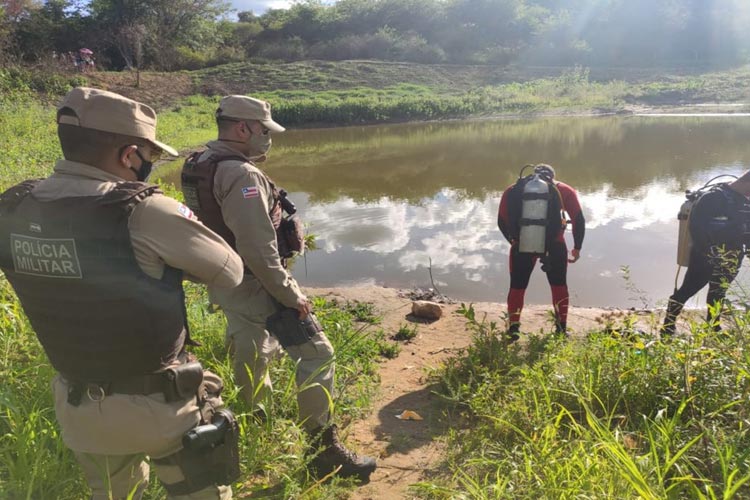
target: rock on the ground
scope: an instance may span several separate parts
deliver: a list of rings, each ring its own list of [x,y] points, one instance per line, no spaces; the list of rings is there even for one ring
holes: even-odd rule
[[[441,318],[443,312],[441,306],[435,302],[425,301],[414,301],[412,304],[412,314],[417,317],[432,320],[437,320]]]

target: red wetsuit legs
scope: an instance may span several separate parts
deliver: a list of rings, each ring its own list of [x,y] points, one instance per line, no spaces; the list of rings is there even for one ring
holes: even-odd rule
[[[510,325],[520,323],[521,312],[523,308],[524,304],[525,289],[518,289],[510,288],[507,300]]]

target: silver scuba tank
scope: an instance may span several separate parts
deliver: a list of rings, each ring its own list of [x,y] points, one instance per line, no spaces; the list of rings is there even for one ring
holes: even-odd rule
[[[692,240],[689,228],[689,219],[691,210],[697,199],[697,198],[689,196],[681,206],[678,213],[679,229],[678,235],[677,258],[677,262],[678,266],[688,267],[689,262],[690,253],[692,245]]]
[[[519,241],[519,252],[526,253],[543,254],[546,248],[547,216],[549,192],[549,186],[539,174],[534,174],[524,186],[522,194],[522,200]]]

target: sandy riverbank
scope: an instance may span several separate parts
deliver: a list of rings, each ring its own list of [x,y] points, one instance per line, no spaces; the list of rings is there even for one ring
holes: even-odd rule
[[[426,478],[438,467],[443,456],[445,430],[441,417],[441,411],[429,379],[429,373],[447,358],[454,355],[471,343],[471,334],[466,328],[466,319],[457,312],[461,304],[443,304],[443,318],[431,323],[418,322],[410,316],[412,301],[406,296],[407,291],[375,286],[342,288],[304,288],[307,294],[341,302],[356,301],[372,303],[382,319],[381,323],[370,328],[383,330],[391,336],[403,325],[417,325],[417,337],[403,345],[399,357],[382,361],[379,373],[381,381],[371,412],[367,417],[348,426],[345,431],[347,442],[358,451],[378,458],[379,467],[372,477],[371,482],[356,489],[351,498],[361,500],[414,498],[409,492],[409,486]],[[608,318],[616,322],[629,313],[636,315],[638,327],[645,331],[655,330],[662,311],[632,311],[612,309],[571,307],[568,322],[574,338],[600,327]],[[550,306],[531,305],[525,308],[522,319],[524,332],[552,332]],[[482,302],[473,304],[478,317],[503,324],[502,316],[506,309],[505,304]],[[395,417],[405,410],[413,410],[423,417],[423,421],[405,421]]]

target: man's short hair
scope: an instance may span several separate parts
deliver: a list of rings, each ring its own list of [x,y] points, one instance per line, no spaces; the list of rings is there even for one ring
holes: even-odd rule
[[[229,132],[236,123],[241,120],[223,118],[221,117],[216,117],[217,128],[220,136]]]

